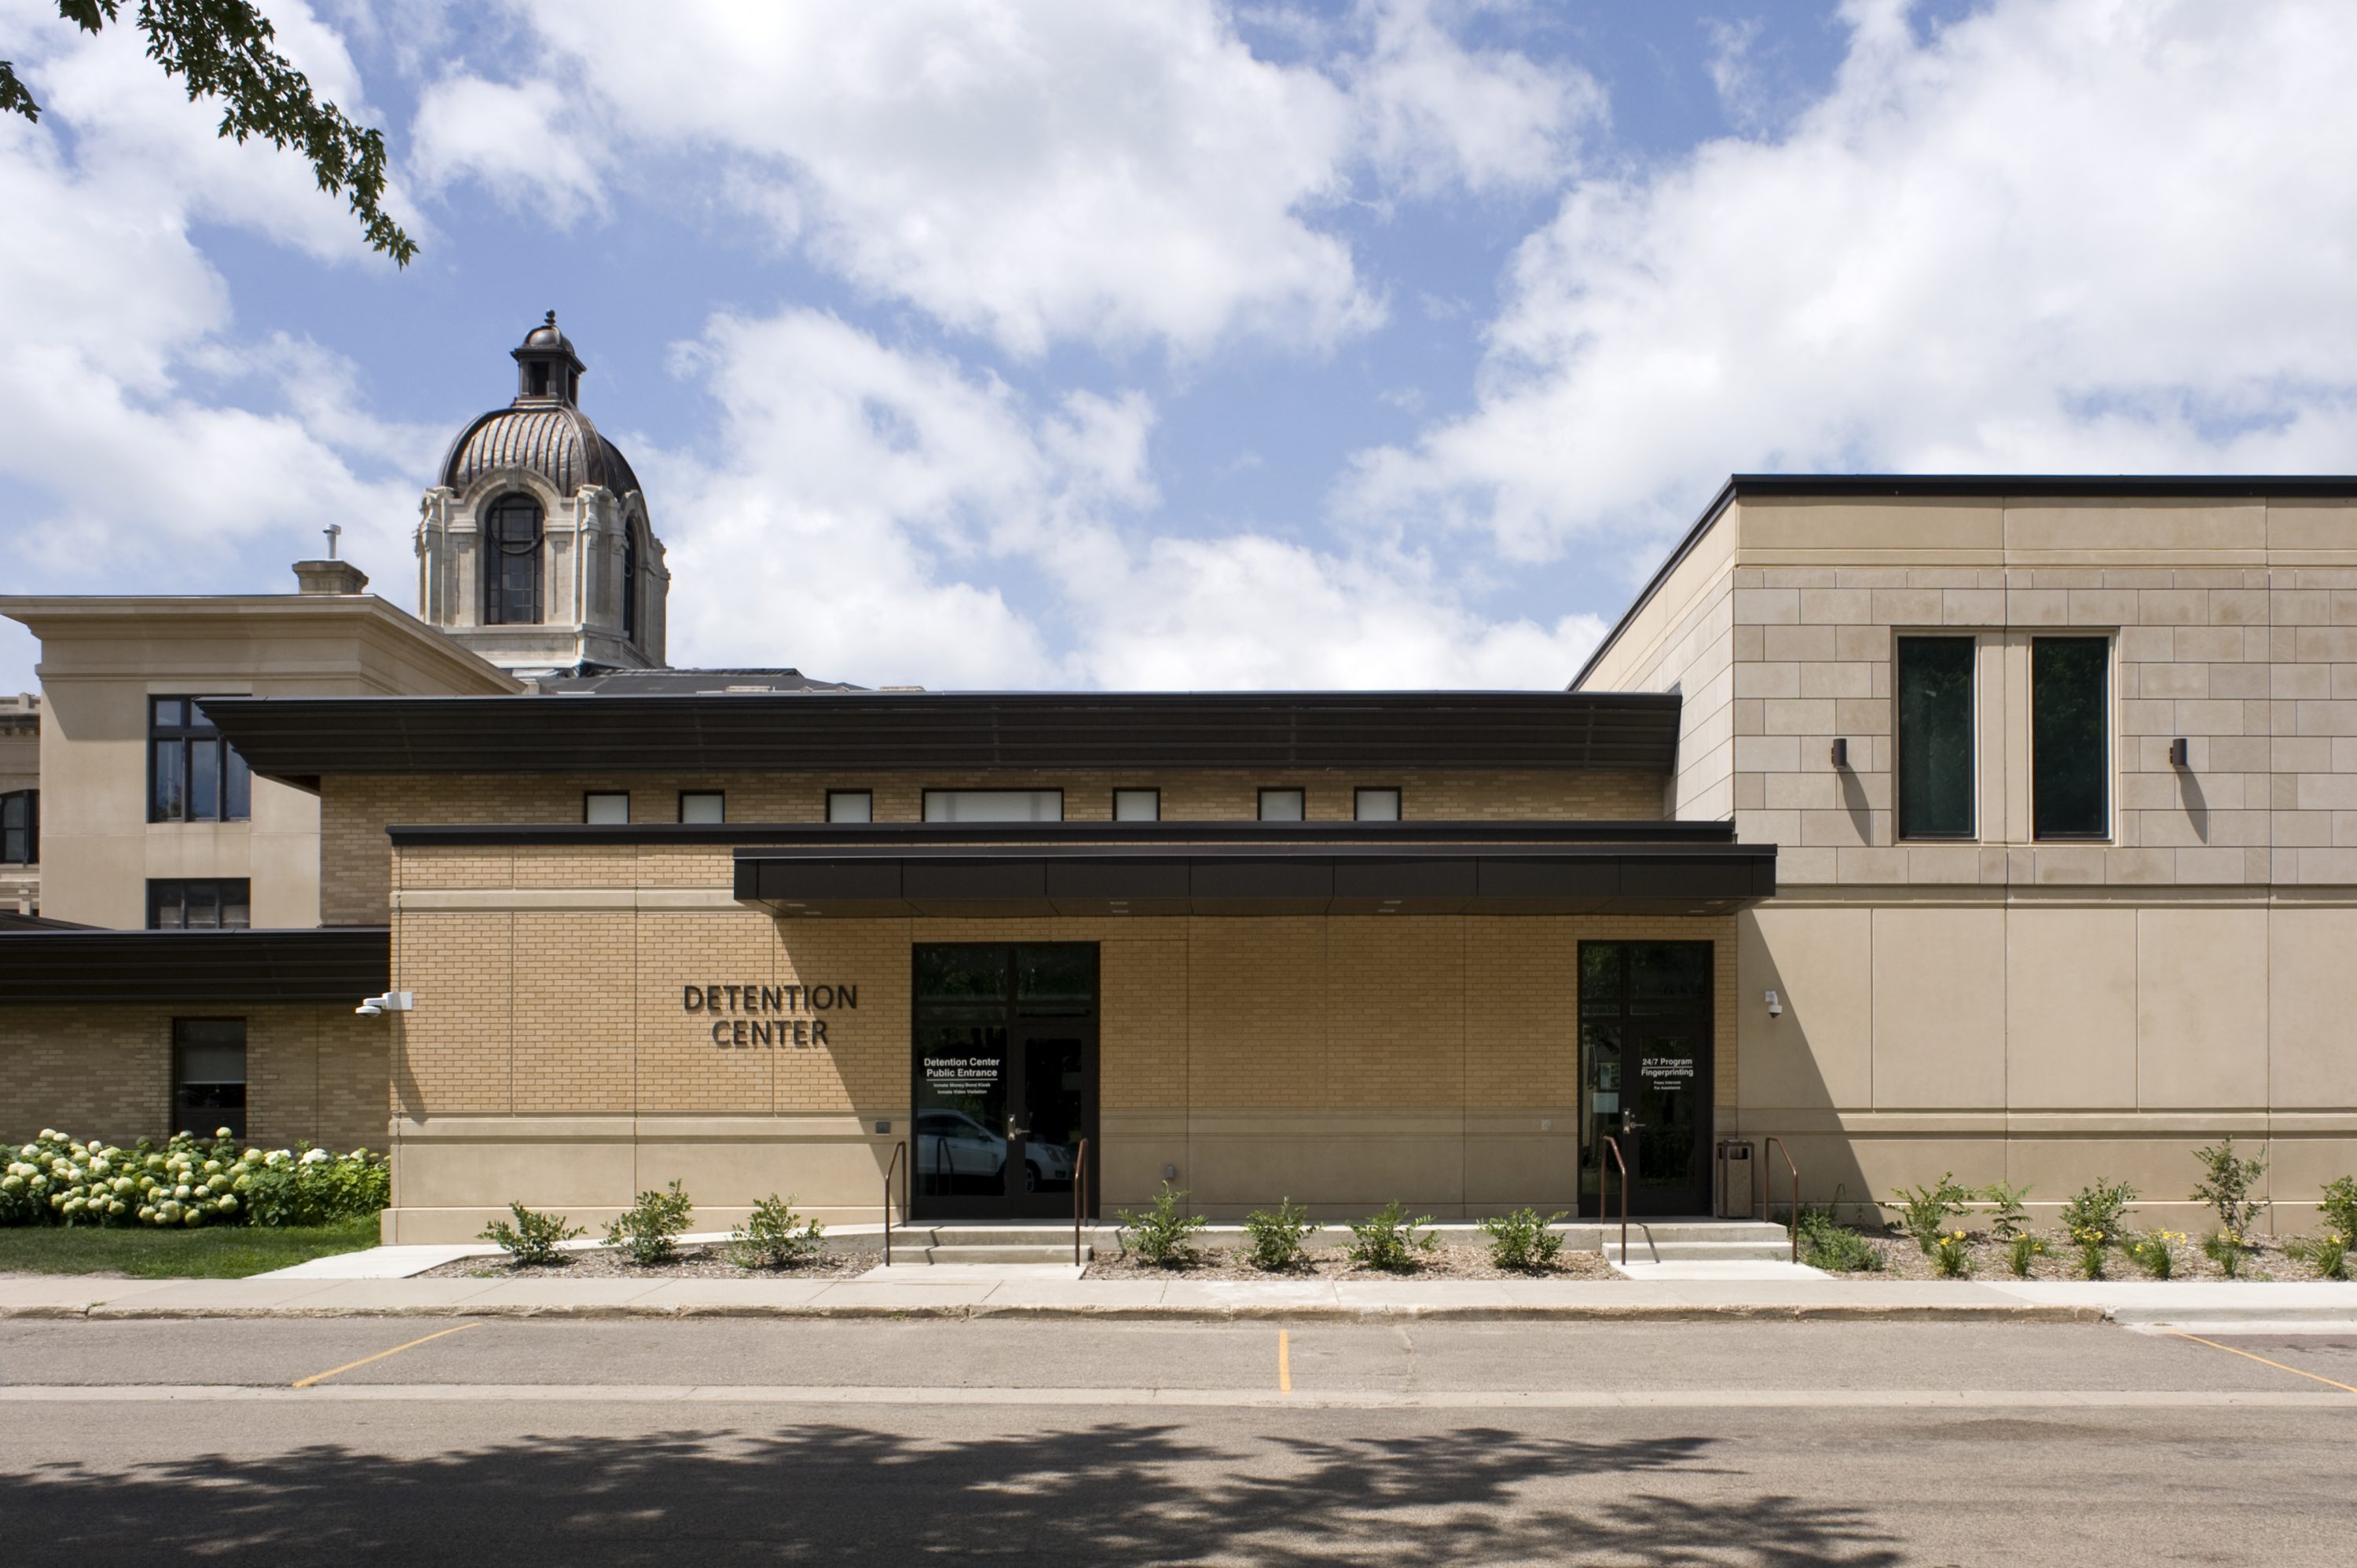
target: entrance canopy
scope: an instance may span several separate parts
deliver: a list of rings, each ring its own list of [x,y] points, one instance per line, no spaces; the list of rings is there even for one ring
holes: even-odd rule
[[[1487,822],[846,824],[764,833],[765,843],[735,849],[737,899],[792,918],[1066,916],[1131,916],[1729,914],[1774,895],[1775,846],[1736,843],[1732,824],[1711,822],[1496,823]]]

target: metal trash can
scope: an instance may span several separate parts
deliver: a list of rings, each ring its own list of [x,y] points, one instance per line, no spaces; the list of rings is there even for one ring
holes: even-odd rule
[[[1727,1138],[1717,1140],[1716,1146],[1717,1203],[1715,1217],[1721,1219],[1753,1219],[1758,1214],[1752,1140]],[[1733,1206],[1730,1201],[1730,1187],[1738,1195],[1739,1208]]]

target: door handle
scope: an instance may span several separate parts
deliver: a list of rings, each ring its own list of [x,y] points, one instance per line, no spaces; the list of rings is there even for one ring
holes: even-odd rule
[[[1029,1133],[1028,1127],[1018,1123],[1010,1118],[1006,1127],[1006,1134],[1009,1139],[1028,1139]]]

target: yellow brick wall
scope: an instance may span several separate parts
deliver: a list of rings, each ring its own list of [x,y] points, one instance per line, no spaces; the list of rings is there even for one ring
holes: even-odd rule
[[[339,1149],[382,1146],[386,1136],[387,1028],[382,1020],[358,1018],[348,1005],[272,1004],[244,1007],[20,1006],[0,1009],[0,1140],[16,1143],[48,1126],[76,1136],[124,1144],[169,1133],[173,1017],[244,1017],[247,1022],[247,1137],[272,1147],[306,1140]]]
[[[722,789],[729,820],[740,823],[823,822],[828,789],[870,789],[878,822],[918,822],[924,789],[1062,789],[1068,821],[1107,821],[1114,788],[1158,787],[1165,820],[1246,821],[1256,817],[1258,789],[1300,787],[1312,821],[1349,821],[1358,785],[1398,786],[1410,820],[1653,820],[1663,815],[1664,779],[1651,772],[1517,770],[1390,772],[1209,770],[1157,776],[1093,771],[810,777],[777,774],[703,776],[659,774],[328,778],[322,788],[322,919],[328,924],[375,924],[386,918],[391,859],[387,826],[579,822],[586,791],[628,790],[638,822],[674,822],[681,790]],[[645,886],[726,885],[726,849],[668,847],[641,850],[579,849],[519,868],[511,852],[498,847],[413,851],[404,867],[404,886],[606,886],[619,872],[597,872],[598,857],[639,858],[639,869],[625,879]]]

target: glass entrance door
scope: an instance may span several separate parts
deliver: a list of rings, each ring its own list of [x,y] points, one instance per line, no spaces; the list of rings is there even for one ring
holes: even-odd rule
[[[1015,1219],[1071,1218],[1079,1143],[1093,1134],[1096,1103],[1096,949],[1094,944],[929,944],[914,949],[912,1208],[917,1218]]]
[[[1615,1139],[1630,1171],[1629,1210],[1632,1216],[1706,1215],[1710,1211],[1710,943],[1583,943],[1580,950],[1581,1214],[1609,1218],[1620,1210],[1619,1174],[1603,1144],[1608,1135]]]

